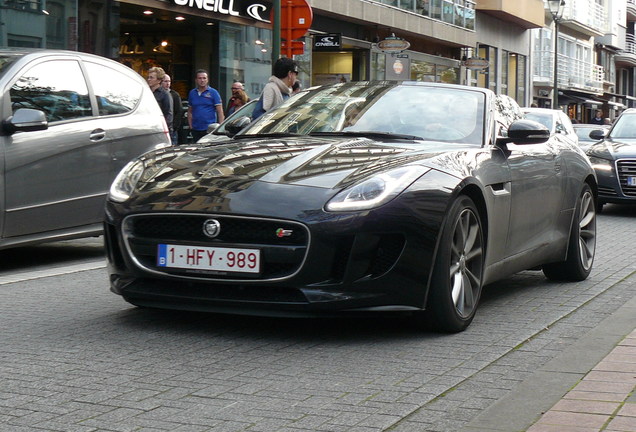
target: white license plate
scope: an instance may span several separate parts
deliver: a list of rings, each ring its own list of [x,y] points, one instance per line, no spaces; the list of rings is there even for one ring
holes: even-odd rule
[[[627,185],[630,186],[636,186],[636,176],[628,176],[627,179]]]
[[[232,272],[249,273],[260,273],[260,250],[256,249],[249,249],[214,247],[190,246],[164,244],[158,244],[157,266],[164,267]]]

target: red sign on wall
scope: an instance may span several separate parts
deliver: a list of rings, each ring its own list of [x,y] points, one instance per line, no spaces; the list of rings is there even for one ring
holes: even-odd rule
[[[313,20],[313,12],[307,0],[281,0],[281,12],[280,21],[281,39],[292,43],[284,43],[280,46],[285,49],[287,57],[291,57],[295,54],[302,54],[304,51],[304,44],[293,41],[304,36],[310,28]],[[269,17],[273,23],[273,10]]]

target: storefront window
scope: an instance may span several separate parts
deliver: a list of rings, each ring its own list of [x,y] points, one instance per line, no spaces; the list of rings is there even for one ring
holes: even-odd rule
[[[231,86],[234,81],[242,82],[249,97],[253,99],[258,97],[272,72],[271,56],[272,40],[271,30],[224,22],[220,22],[219,65],[220,65],[219,90],[225,102],[228,98]]]
[[[526,56],[517,54],[517,90],[515,100],[523,107],[526,103],[526,89],[525,85],[526,77]]]
[[[497,48],[484,45],[480,45],[478,51],[479,57],[488,60],[489,63],[487,68],[478,72],[477,83],[478,87],[488,88],[497,93],[497,77],[496,73],[497,69]]]
[[[385,69],[386,55],[382,53],[376,52],[371,52],[371,80],[385,80]]]

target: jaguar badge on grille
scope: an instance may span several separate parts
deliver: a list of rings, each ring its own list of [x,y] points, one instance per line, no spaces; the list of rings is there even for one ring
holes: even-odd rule
[[[220,232],[221,228],[220,222],[218,220],[214,219],[207,219],[203,224],[203,233],[207,236],[211,238],[214,238],[218,236]]]

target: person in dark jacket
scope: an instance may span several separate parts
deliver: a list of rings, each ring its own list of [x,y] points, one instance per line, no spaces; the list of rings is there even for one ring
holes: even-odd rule
[[[162,83],[163,88],[167,90],[170,94],[172,98],[173,106],[173,120],[171,127],[171,135],[172,145],[178,145],[179,131],[181,127],[183,114],[182,101],[180,95],[175,90],[171,89],[171,77],[167,74],[165,74]]]
[[[590,124],[598,124],[603,125],[604,123],[603,111],[597,108],[595,117],[590,120]]]
[[[169,93],[162,86],[162,82],[166,72],[161,67],[153,67],[148,70],[147,81],[160,107],[165,119],[168,128],[170,128],[173,122],[173,103]]]

